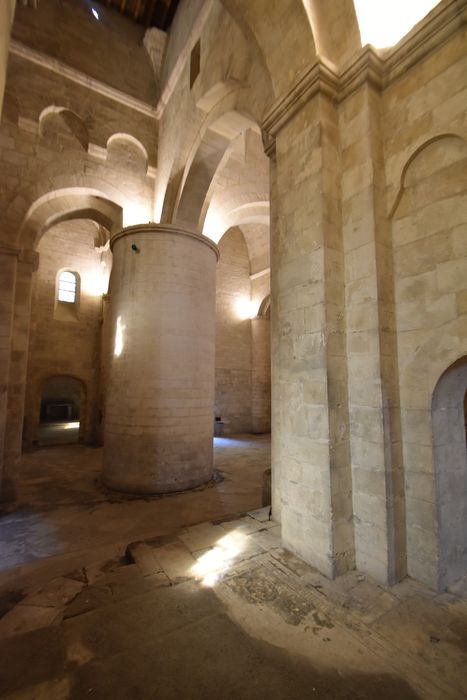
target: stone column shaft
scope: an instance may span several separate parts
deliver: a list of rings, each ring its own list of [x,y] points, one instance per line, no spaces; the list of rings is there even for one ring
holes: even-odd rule
[[[111,242],[114,258],[110,284],[109,322],[114,343],[108,375],[104,439],[104,483],[114,489],[138,493],[162,493],[192,488],[209,480],[212,476],[213,456],[215,318],[215,269],[218,249],[208,238],[170,225],[150,224],[130,227],[115,235]]]

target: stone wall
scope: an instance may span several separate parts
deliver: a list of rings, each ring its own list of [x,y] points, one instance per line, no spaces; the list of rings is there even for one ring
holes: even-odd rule
[[[5,86],[10,36],[11,25],[13,21],[14,12],[15,10],[16,0],[5,0],[0,7],[0,91],[0,116],[2,112],[3,102],[3,97]]]
[[[156,100],[156,85],[150,60],[143,44],[145,30],[143,26],[127,20],[117,12],[107,8],[103,2],[95,6],[99,13],[100,20],[96,20],[91,12],[91,4],[85,0],[47,0],[37,4],[37,8],[33,9],[18,2],[12,38],[83,73],[125,93],[150,103]]]
[[[441,494],[433,462],[433,432],[431,412],[433,395],[438,380],[447,368],[467,353],[466,281],[467,191],[466,165],[467,147],[467,58],[465,52],[467,30],[464,25],[442,46],[385,91],[383,128],[387,189],[387,209],[391,218],[394,267],[398,363],[407,522],[407,562],[409,575],[438,588],[442,576],[441,563],[445,556],[441,542],[445,535],[439,511]],[[463,565],[467,572],[467,556],[464,550]]]
[[[6,279],[13,285],[2,297],[1,325],[5,330],[5,354],[9,358],[2,366],[0,413],[0,434],[3,490],[7,498],[13,493],[21,447],[29,337],[32,273],[37,262],[34,250],[41,236],[53,223],[70,218],[92,218],[109,231],[119,229],[122,224],[152,218],[155,164],[157,156],[157,124],[153,107],[145,102],[148,94],[126,94],[125,76],[142,75],[138,50],[127,52],[134,43],[133,25],[114,12],[117,29],[110,22],[100,23],[93,21],[86,3],[40,3],[38,10],[21,6],[16,14],[10,51],[2,121],[0,127],[0,160],[3,176],[0,191],[0,209],[3,217],[0,232]],[[115,30],[122,48],[114,50],[125,65],[125,70],[115,61],[105,74],[91,73],[91,77],[84,75],[89,59],[83,49],[83,36],[87,36],[87,22],[94,49],[116,39]],[[63,5],[63,33],[50,34],[50,25]],[[143,54],[152,82],[152,69],[145,49],[141,46]],[[111,50],[105,57],[112,61]]]
[[[252,382],[252,354],[251,323],[248,313],[248,302],[250,298],[249,259],[244,238],[239,228],[228,230],[219,243],[220,256],[216,274],[216,371],[215,394],[215,413],[224,423],[224,434],[252,432],[252,404],[251,400]]]

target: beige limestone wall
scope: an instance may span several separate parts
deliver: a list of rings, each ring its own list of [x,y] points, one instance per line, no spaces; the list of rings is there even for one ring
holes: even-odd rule
[[[19,239],[21,227],[31,206],[40,198],[58,189],[81,187],[96,191],[122,208],[125,219],[142,216],[150,218],[153,204],[153,178],[148,176],[147,166],[155,163],[157,134],[154,120],[123,105],[17,56],[10,59],[2,123],[0,129],[0,161],[2,169],[8,173],[1,195],[1,205],[4,216],[1,234],[3,239]],[[63,113],[57,113],[54,107],[66,109]],[[32,248],[34,242],[29,240],[25,243]]]
[[[276,404],[273,419],[273,486],[280,494],[280,512],[284,545],[331,577],[353,566],[352,491],[349,456],[345,348],[345,330],[343,326],[343,259],[340,232],[339,183],[335,174],[339,172],[339,145],[335,109],[325,97],[316,96],[280,130],[276,138],[277,175],[272,191],[277,200],[274,204],[271,233],[271,277],[273,357],[273,400]]]
[[[98,406],[99,384],[99,356],[102,319],[102,293],[107,279],[101,263],[101,251],[95,247],[96,225],[92,222],[82,219],[62,223],[51,228],[42,238],[38,246],[39,266],[34,276],[31,311],[31,323],[24,428],[24,442],[27,447],[37,442],[42,387],[48,378],[55,376],[70,376],[81,381],[84,387],[86,404],[82,407],[82,438],[87,442],[94,442],[99,424]],[[57,303],[57,276],[64,268],[79,274],[79,299],[77,308]]]
[[[347,353],[349,388],[349,408],[356,560],[358,568],[368,572],[380,581],[394,583],[406,574],[404,480],[400,442],[400,427],[396,347],[395,342],[393,276],[390,228],[387,218],[381,132],[381,97],[370,88],[364,86],[343,103],[340,114],[343,174],[342,186],[343,237],[345,254]]]
[[[156,85],[149,56],[143,45],[145,27],[129,20],[116,11],[107,8],[104,3],[98,3],[99,21],[94,18],[91,12],[91,3],[74,0],[48,0],[37,3],[37,8],[33,9],[18,3],[12,37],[16,40],[30,47],[113,87],[152,104],[156,98]]]
[[[253,433],[269,433],[271,429],[271,345],[270,338],[271,330],[270,318],[256,317],[251,320],[252,346],[252,388],[251,397],[252,429]]]
[[[252,432],[252,350],[251,321],[248,315],[248,303],[251,292],[249,272],[250,267],[247,246],[239,228],[229,229],[219,243],[220,257],[216,273],[216,349],[215,370],[216,374],[215,397],[215,415],[224,421],[224,434]]]
[[[15,10],[16,0],[5,0],[0,6],[0,115],[2,114],[4,90],[5,88],[6,76],[8,60],[8,56],[10,36],[11,27],[13,20]]]
[[[387,187],[387,206],[392,222],[401,416],[407,511],[407,562],[409,574],[435,588],[446,582],[446,560],[442,548],[443,534],[440,507],[447,497],[440,487],[433,460],[433,426],[431,412],[434,388],[443,372],[467,352],[467,325],[463,300],[466,288],[465,247],[467,214],[465,188],[467,120],[467,58],[465,53],[466,29],[462,27],[451,39],[384,92],[383,129]],[[456,501],[453,487],[451,510],[453,514],[462,507]]]

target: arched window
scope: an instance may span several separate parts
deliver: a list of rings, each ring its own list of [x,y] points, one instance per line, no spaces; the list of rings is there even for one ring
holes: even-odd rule
[[[78,284],[77,275],[70,271],[64,271],[60,273],[58,280],[58,292],[57,297],[58,301],[72,304],[76,303],[77,299]]]

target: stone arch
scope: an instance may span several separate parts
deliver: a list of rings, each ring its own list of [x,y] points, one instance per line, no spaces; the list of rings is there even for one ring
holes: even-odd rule
[[[24,219],[19,232],[19,242],[26,248],[35,248],[41,237],[51,226],[66,220],[80,218],[92,219],[112,233],[122,228],[123,215],[122,207],[106,197],[101,191],[90,188],[82,187],[59,189],[42,196],[31,205]]]
[[[338,66],[342,64],[361,48],[361,42],[359,26],[353,0],[342,0],[338,3],[324,3],[320,0],[302,0],[313,34],[317,54]]]
[[[132,135],[127,133],[120,132],[112,135],[107,142],[107,162],[115,167],[126,168],[130,169],[135,172],[146,174],[148,167],[148,152],[142,143]]]
[[[433,454],[438,522],[438,587],[443,590],[467,574],[467,462],[465,400],[467,389],[467,355],[452,364],[442,375],[435,386],[432,401]]]
[[[270,222],[270,205],[269,201],[253,201],[246,204],[239,206],[227,213],[226,218],[226,231],[229,227],[253,223],[269,226]]]
[[[257,316],[263,318],[270,319],[271,307],[271,296],[269,293],[262,301],[259,307]]]
[[[78,142],[84,151],[88,151],[89,141],[89,132],[83,120],[73,111],[64,107],[52,105],[43,109],[39,117],[39,133],[41,137],[56,135],[63,132],[72,137]]]
[[[225,112],[207,127],[197,140],[184,172],[174,210],[174,223],[198,230],[202,227],[206,210],[205,204],[212,181],[224,161],[225,153],[233,141],[241,134],[250,128],[258,130],[258,126],[251,117],[236,110],[230,110]]]
[[[435,135],[425,140],[416,148],[413,151],[405,163],[401,171],[398,191],[393,204],[389,213],[389,219],[394,218],[404,194],[406,187],[407,178],[410,171],[424,151],[433,145],[441,141],[453,139],[463,147],[463,151],[467,152],[467,143],[463,137],[458,134],[449,132]]]
[[[226,215],[214,225],[207,219],[203,232],[207,237],[212,238],[216,243],[231,228],[240,227],[245,238],[250,256],[250,263],[255,257],[255,251],[258,247],[258,243],[269,252],[269,227],[270,223],[269,210],[269,202],[252,202],[240,206],[226,213]],[[260,234],[258,241],[258,233]]]
[[[56,394],[56,399],[63,399],[68,398],[72,399],[72,414],[69,416],[70,422],[79,421],[79,440],[82,441],[87,432],[87,389],[86,382],[79,377],[68,374],[57,374],[47,373],[40,377],[38,383],[38,397],[40,404],[40,424],[44,419],[42,403],[44,395],[47,391],[47,387],[52,388],[52,394]],[[65,420],[64,413],[60,420]],[[63,396],[59,395],[63,392]]]

